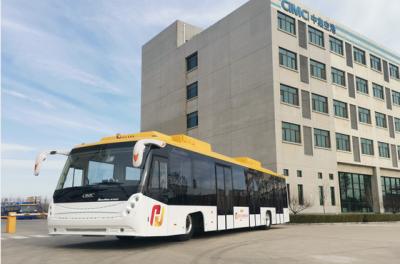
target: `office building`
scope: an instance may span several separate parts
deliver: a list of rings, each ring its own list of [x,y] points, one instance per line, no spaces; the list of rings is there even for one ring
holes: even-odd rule
[[[296,1],[260,0],[251,0],[207,29],[202,29],[178,20],[142,46],[142,73],[141,130],[157,130],[168,134],[183,133],[211,143],[214,150],[232,156],[247,156],[259,160],[266,167],[286,175],[292,202],[312,204],[305,212],[319,213],[358,212],[389,212],[400,209],[400,56],[384,47],[377,41],[370,40],[328,17],[322,15]]]

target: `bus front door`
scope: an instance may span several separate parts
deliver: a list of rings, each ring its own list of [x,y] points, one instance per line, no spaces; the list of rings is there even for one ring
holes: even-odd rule
[[[220,165],[216,165],[216,172],[217,194],[217,216],[218,230],[222,230],[229,229],[233,228],[233,196],[232,189],[233,191],[232,176],[232,172],[230,167]]]

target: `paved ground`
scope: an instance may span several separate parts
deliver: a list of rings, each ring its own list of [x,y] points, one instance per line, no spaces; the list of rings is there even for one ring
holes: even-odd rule
[[[72,236],[50,237],[46,235],[46,222],[42,220],[25,220],[18,221],[17,234],[13,235],[5,234],[2,230],[1,247],[2,263],[7,264],[27,263],[31,264],[40,263],[75,263],[119,263],[138,263],[142,264],[151,263],[200,263],[294,263],[385,263],[400,263],[400,223],[353,224],[295,225],[288,225],[276,226],[268,231],[258,230],[249,232],[245,231],[207,234],[186,242],[177,242],[170,239],[139,239],[129,242],[121,242],[114,238],[76,237]]]

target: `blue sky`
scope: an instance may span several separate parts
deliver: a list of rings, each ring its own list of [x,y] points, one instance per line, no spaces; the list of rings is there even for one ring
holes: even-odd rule
[[[160,31],[177,19],[205,28],[214,23],[247,1],[246,0],[192,1],[130,1],[118,0],[114,1],[90,0],[75,1],[49,0],[2,0],[1,29],[2,36],[1,43],[1,112],[2,167],[1,172],[2,196],[52,195],[64,161],[62,157],[52,157],[44,164],[42,174],[38,178],[32,175],[33,162],[37,152],[48,149],[69,149],[78,143],[95,141],[104,136],[120,132],[124,133],[137,132],[140,128],[140,102],[141,46]],[[304,0],[303,3],[371,38],[395,51],[399,50],[400,38],[391,25],[397,25],[400,1],[369,0],[367,6],[363,0],[330,0],[320,1]]]

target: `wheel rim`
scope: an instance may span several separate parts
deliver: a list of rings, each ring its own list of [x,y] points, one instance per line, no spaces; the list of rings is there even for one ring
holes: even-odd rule
[[[186,219],[186,234],[190,233],[192,228],[192,219],[190,215],[188,215]]]
[[[266,216],[266,226],[269,227],[271,223],[271,221],[269,213],[267,213]]]

